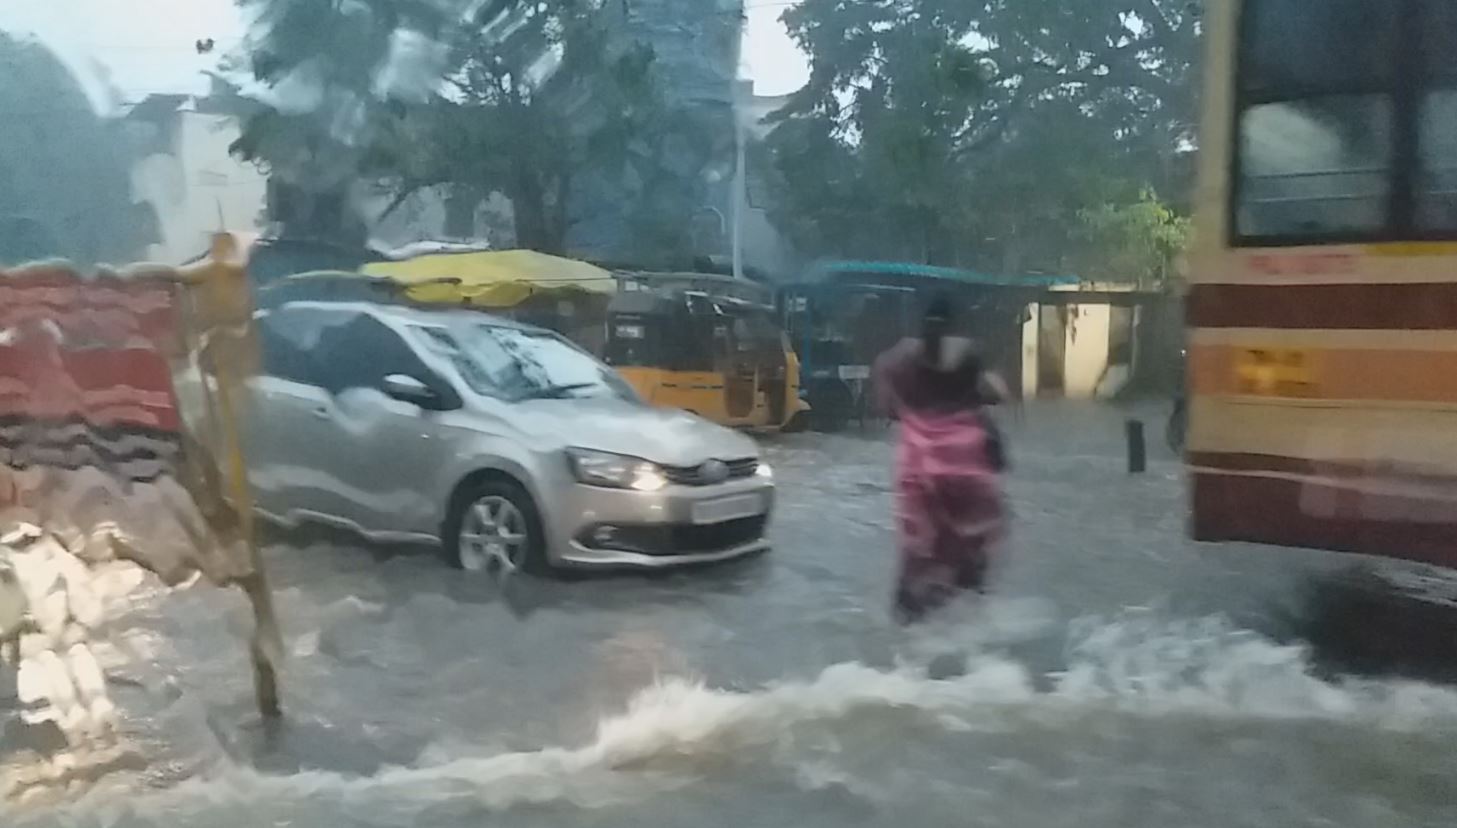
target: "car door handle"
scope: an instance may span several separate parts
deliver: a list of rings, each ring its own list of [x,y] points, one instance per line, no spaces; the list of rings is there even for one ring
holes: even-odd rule
[[[316,419],[326,420],[330,418],[328,409],[320,407],[312,410],[312,414]]]

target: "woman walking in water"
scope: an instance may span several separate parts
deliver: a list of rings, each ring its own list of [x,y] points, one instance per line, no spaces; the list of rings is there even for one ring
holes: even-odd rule
[[[876,388],[887,411],[901,423],[896,465],[896,505],[900,536],[900,572],[895,595],[895,614],[902,623],[915,622],[967,590],[983,591],[992,546],[1004,535],[1004,510],[998,475],[1005,465],[1005,448],[998,433],[983,409],[1004,397],[1000,382],[984,372],[981,361],[970,339],[949,336],[954,314],[950,297],[938,294],[927,307],[920,337],[905,339],[876,360]]]

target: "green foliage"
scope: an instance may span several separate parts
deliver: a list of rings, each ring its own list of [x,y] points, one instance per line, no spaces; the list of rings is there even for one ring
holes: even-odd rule
[[[253,73],[271,92],[262,102],[239,101],[247,124],[235,151],[268,167],[274,190],[288,195],[270,205],[295,234],[360,240],[364,228],[348,225],[346,190],[359,180],[391,186],[399,201],[423,188],[446,186],[463,215],[490,192],[503,192],[512,202],[518,245],[563,253],[571,227],[585,218],[579,205],[590,200],[621,212],[637,246],[670,254],[688,242],[687,224],[703,198],[702,169],[732,149],[731,112],[709,113],[669,103],[654,52],[631,35],[628,4],[595,0],[492,0],[483,4],[448,0],[238,0],[262,13],[261,31],[248,56]],[[418,46],[414,53],[399,54],[402,31]],[[381,78],[405,78],[406,84],[381,84]]]
[[[234,109],[242,114],[242,135],[232,148],[240,157],[257,162],[270,173],[270,214],[290,235],[362,243],[365,230],[351,209],[350,189],[356,182],[391,173],[399,142],[410,135],[406,122],[409,107],[428,101],[446,66],[443,42],[474,22],[461,16],[473,6],[465,0],[237,0],[241,8],[255,21],[253,33],[235,69],[251,74],[262,93],[219,79],[221,97],[231,97]],[[490,0],[479,12],[483,15],[515,0]]]
[[[416,150],[398,159],[404,189],[446,183],[481,194],[499,190],[509,197],[515,209],[517,244],[553,253],[564,252],[569,229],[583,218],[580,194],[597,192],[610,209],[622,212],[638,247],[669,254],[687,241],[686,223],[702,197],[696,176],[716,153],[723,154],[723,136],[732,136],[732,121],[718,123],[698,112],[669,103],[654,50],[630,36],[621,7],[568,0],[540,2],[515,35],[500,42],[476,37],[462,41],[452,60],[451,93],[431,102],[421,139],[399,144]]]
[[[49,257],[67,258],[84,265],[105,261],[122,262],[136,260],[156,237],[155,216],[148,207],[132,204],[126,139],[118,124],[106,122],[94,112],[83,90],[56,57],[39,44],[17,40],[0,33],[0,134],[0,264]]]
[[[1176,203],[1187,189],[1185,156],[1193,142],[1194,70],[1199,25],[1195,7],[1184,0],[988,0],[807,0],[784,16],[792,35],[812,56],[811,80],[776,117],[780,123],[768,140],[780,174],[775,216],[797,244],[809,255],[857,255],[1009,269],[1065,271],[1087,248],[1082,216],[1100,206],[1137,206],[1145,187],[1175,194]]]
[[[1177,259],[1187,246],[1191,230],[1190,220],[1175,213],[1150,190],[1144,190],[1137,201],[1127,204],[1105,203],[1079,211],[1080,236],[1085,246],[1078,256],[1082,264],[1081,271],[1086,277],[1113,282],[1132,282],[1142,288],[1157,289],[1167,287],[1174,279]]]

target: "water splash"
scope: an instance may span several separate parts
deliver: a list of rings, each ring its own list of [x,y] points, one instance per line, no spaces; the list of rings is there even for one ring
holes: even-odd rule
[[[1170,622],[1144,612],[1112,619],[1087,619],[1074,625],[1067,666],[1042,690],[1027,666],[974,640],[966,653],[964,673],[946,681],[928,678],[919,666],[878,669],[855,663],[833,665],[810,680],[781,682],[749,693],[717,689],[687,678],[667,678],[639,692],[622,713],[602,720],[591,740],[582,746],[459,757],[420,766],[389,768],[365,777],[318,771],[273,777],[232,765],[219,774],[134,799],[129,808],[172,815],[265,802],[398,809],[402,819],[434,803],[463,800],[490,812],[553,802],[594,809],[686,786],[726,763],[744,763],[781,753],[808,727],[822,733],[849,733],[869,716],[906,716],[952,739],[966,733],[1066,727],[1079,720],[1116,716],[1143,719],[1246,722],[1330,722],[1377,731],[1457,731],[1457,692],[1411,682],[1333,681],[1314,675],[1303,648],[1282,645],[1239,630],[1217,618]],[[806,760],[800,768],[816,786],[834,779],[835,769]]]

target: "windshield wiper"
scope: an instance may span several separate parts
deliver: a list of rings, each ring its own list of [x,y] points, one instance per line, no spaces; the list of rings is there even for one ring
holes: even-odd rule
[[[573,392],[597,387],[599,383],[589,382],[552,385],[535,388],[525,396],[529,399],[560,399],[569,398]]]

